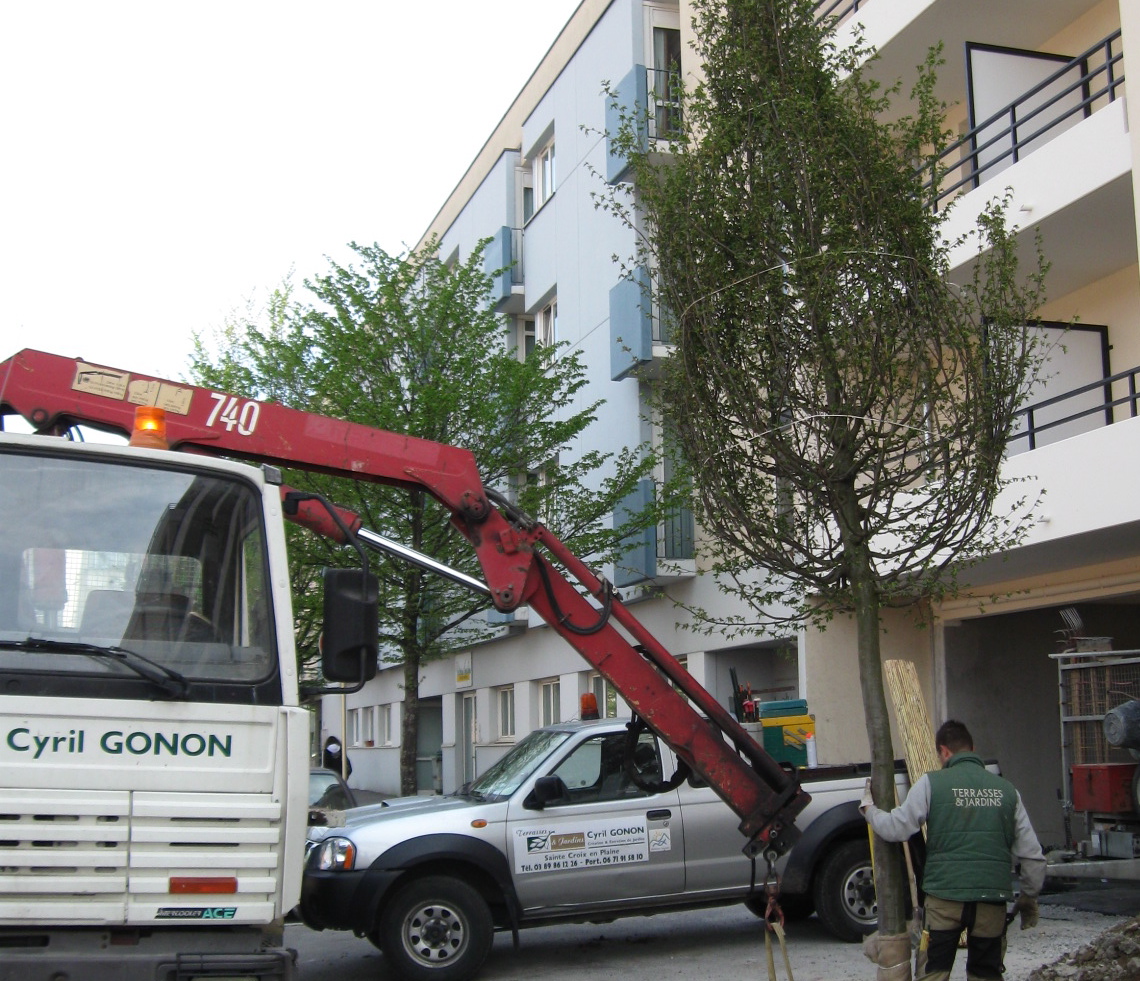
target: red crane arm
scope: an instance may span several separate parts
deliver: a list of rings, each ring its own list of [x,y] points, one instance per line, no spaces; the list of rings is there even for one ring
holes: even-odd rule
[[[769,757],[703,687],[653,638],[603,582],[545,528],[499,511],[484,489],[473,455],[467,450],[229,394],[26,349],[0,364],[0,414],[17,412],[41,432],[60,433],[78,423],[130,435],[138,405],[164,408],[169,448],[272,464],[424,491],[450,509],[453,522],[474,546],[495,607],[509,611],[526,602],[622,693],[633,710],[741,816],[741,829],[755,849],[785,850],[798,836],[793,820],[810,799],[793,775]],[[600,611],[535,548],[541,544],[601,605]],[[341,534],[314,510],[300,521],[338,539]],[[357,516],[342,512],[350,528],[360,526]]]

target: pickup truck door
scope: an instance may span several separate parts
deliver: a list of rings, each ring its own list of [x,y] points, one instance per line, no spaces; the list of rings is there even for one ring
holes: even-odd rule
[[[685,887],[684,843],[677,791],[651,794],[637,787],[629,778],[623,765],[624,731],[589,734],[535,775],[559,776],[565,787],[564,795],[537,810],[530,795],[534,780],[529,780],[509,802],[507,822],[508,850],[518,898],[527,913],[619,905],[628,906],[630,901],[680,893]],[[643,733],[635,757],[646,780],[661,781],[660,749],[653,734]]]
[[[694,776],[682,783],[678,789],[679,799],[684,812],[686,865],[686,890],[689,894],[735,892],[746,895],[753,876],[752,860],[744,854],[746,841],[739,829],[740,820],[724,801],[707,785]],[[755,882],[762,885],[766,872],[766,861],[761,857],[756,860]]]

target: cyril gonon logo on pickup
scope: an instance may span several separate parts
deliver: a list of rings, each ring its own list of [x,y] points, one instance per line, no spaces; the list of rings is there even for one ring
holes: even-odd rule
[[[628,819],[587,821],[569,821],[562,825],[520,828],[515,830],[515,873],[520,874],[601,868],[647,862],[651,852],[669,851],[669,838],[654,837],[651,841],[645,817],[632,817]]]

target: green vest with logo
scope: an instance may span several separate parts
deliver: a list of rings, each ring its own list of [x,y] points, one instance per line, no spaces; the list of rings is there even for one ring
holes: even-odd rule
[[[951,758],[943,770],[929,773],[931,799],[927,825],[927,858],[923,879],[925,893],[950,901],[1003,903],[1013,899],[1011,847],[1015,837],[1017,792],[1010,782],[987,771],[981,758],[972,753],[958,753]]]

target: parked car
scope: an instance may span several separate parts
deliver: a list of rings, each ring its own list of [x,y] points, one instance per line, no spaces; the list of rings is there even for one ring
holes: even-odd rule
[[[747,858],[737,816],[711,789],[691,779],[672,790],[645,790],[675,772],[675,756],[650,733],[642,733],[629,767],[626,763],[626,726],[619,720],[558,724],[533,731],[470,785],[450,796],[409,798],[357,808],[345,814],[341,827],[310,827],[300,913],[310,928],[352,930],[383,950],[387,964],[405,979],[463,981],[475,975],[490,949],[494,932],[559,921],[599,921],[680,908],[744,902],[760,916],[764,911],[764,860]],[[796,822],[804,835],[777,865],[782,875],[782,903],[790,917],[817,914],[832,934],[854,941],[875,928],[877,915],[866,825],[858,810],[868,769],[856,767],[832,767],[799,771],[812,800]],[[900,796],[906,793],[905,774],[898,775]]]
[[[309,807],[333,810],[346,810],[357,806],[356,798],[339,773],[334,770],[323,768],[312,768],[310,772],[309,789]]]

